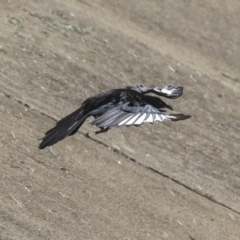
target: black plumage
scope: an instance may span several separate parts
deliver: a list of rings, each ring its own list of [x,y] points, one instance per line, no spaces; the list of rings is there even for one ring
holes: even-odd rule
[[[87,118],[91,116],[95,118],[90,124],[95,125],[101,129],[95,133],[96,134],[109,131],[109,129],[125,125],[132,125],[139,126],[145,122],[153,123],[155,121],[162,121],[166,119],[173,121],[184,120],[190,117],[189,115],[179,114],[166,114],[165,108],[172,110],[172,108],[159,98],[155,96],[145,95],[148,93],[153,93],[167,98],[174,99],[180,97],[183,92],[183,87],[167,86],[163,88],[148,88],[141,85],[140,86],[121,88],[123,89],[116,89],[96,95],[85,100],[82,104],[80,108],[57,122],[55,127],[46,132],[39,146],[40,149],[53,145],[58,142],[71,135],[75,134]]]

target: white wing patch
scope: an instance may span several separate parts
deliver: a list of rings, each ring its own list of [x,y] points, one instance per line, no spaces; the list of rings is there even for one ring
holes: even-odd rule
[[[167,116],[163,114],[152,114],[140,113],[134,116],[132,114],[131,116],[127,115],[126,118],[116,125],[119,125],[117,126],[128,125],[140,125],[145,122],[152,123],[155,121],[162,121],[169,118]]]
[[[129,117],[129,114],[127,114],[125,119],[124,119],[116,125],[118,126],[129,125],[140,125],[144,123],[145,122],[152,123],[156,121],[164,121],[165,119],[174,118],[176,117],[168,117],[170,116],[159,113],[161,114],[153,114],[139,113],[136,115],[132,115],[132,113]],[[111,123],[111,122],[115,120],[113,119],[110,120],[105,122],[104,125],[107,125]]]
[[[131,119],[133,115],[130,115],[130,116],[126,118],[118,124],[119,126],[124,125],[128,124],[126,122],[130,119]]]
[[[139,125],[143,123],[145,119],[147,114],[145,112],[143,115],[138,118],[134,124],[135,125]]]
[[[129,120],[126,124],[127,125],[132,125],[139,116],[140,115],[142,114],[140,113],[138,114]]]
[[[168,116],[163,114],[157,114],[156,117],[156,119],[154,120],[159,121],[165,121],[163,120],[168,119]]]
[[[170,95],[175,91],[173,90],[177,90],[175,88],[169,89],[168,88],[169,86],[166,87],[161,90],[162,94],[163,93]]]
[[[153,114],[150,114],[145,120],[144,122],[149,122],[150,123],[154,122],[154,117],[156,116],[153,116]],[[154,114],[154,115],[155,115],[156,114]]]

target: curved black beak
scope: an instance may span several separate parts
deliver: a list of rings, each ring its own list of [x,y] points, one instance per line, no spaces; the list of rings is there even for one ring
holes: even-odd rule
[[[164,107],[169,109],[173,111],[173,109],[170,105],[166,104],[165,105]]]

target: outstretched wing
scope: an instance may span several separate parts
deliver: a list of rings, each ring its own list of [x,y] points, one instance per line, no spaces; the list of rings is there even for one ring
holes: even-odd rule
[[[145,87],[141,85],[136,85],[138,86],[130,86],[126,88],[133,90],[142,94],[153,93],[166,98],[175,99],[179,97],[183,94],[183,87],[181,86],[176,86],[170,85],[163,87],[165,88],[154,87],[156,88],[151,88]]]
[[[171,85],[169,85],[163,88],[162,89],[157,87],[151,90],[150,92],[152,92],[160,96],[167,97],[165,98],[175,99],[179,97],[183,94],[183,88],[182,86],[178,86],[178,87]]]
[[[168,115],[155,108],[150,105],[140,106],[134,106],[132,107],[128,105],[127,108],[125,104],[121,109],[117,108],[111,109],[95,119],[95,120],[91,122],[91,124],[103,129],[117,127],[127,125],[133,125],[138,126],[144,123],[145,122],[152,123],[155,121],[163,121],[167,119],[173,120],[174,121],[183,120],[189,117],[189,116],[182,114],[172,114]]]

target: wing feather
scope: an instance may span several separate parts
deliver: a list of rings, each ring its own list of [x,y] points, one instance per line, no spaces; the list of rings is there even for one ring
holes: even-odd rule
[[[142,114],[140,113],[139,113],[135,115],[125,124],[128,125],[132,125],[136,120],[139,116],[140,115]]]
[[[118,124],[119,126],[123,125],[127,125],[127,121],[131,119],[133,116],[132,114],[126,114],[125,118],[119,123]]]
[[[109,128],[117,127],[127,125],[133,125],[138,126],[144,123],[145,122],[152,123],[156,121],[163,121],[167,119],[174,121],[180,120],[188,118],[188,116],[181,114],[172,114],[168,115],[156,108],[148,104],[143,106],[132,106],[124,104],[122,107],[117,107],[113,109],[109,110],[96,118],[96,119],[91,122],[91,124],[104,129]]]
[[[144,121],[146,117],[146,113],[143,113],[134,123],[134,125],[141,125]]]
[[[149,114],[148,117],[147,116],[144,122],[149,122],[150,123],[154,122],[153,114]]]

